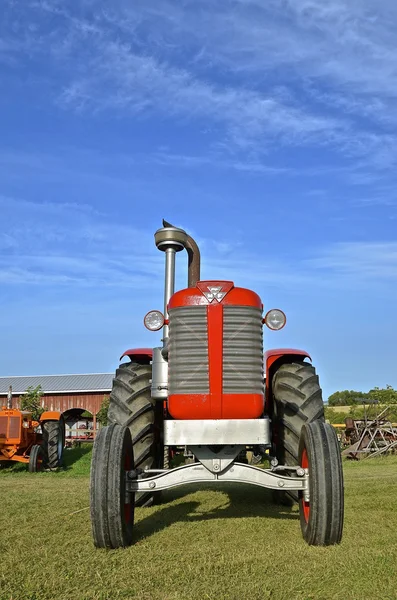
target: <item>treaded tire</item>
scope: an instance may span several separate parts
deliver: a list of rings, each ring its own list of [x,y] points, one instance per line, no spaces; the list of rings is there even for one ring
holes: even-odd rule
[[[160,444],[161,426],[159,422],[159,411],[155,409],[155,402],[151,397],[151,383],[152,369],[150,365],[144,365],[131,362],[121,364],[116,371],[111,394],[108,412],[108,419],[110,423],[114,423],[128,427],[131,433],[136,469],[155,468],[162,468],[163,460],[163,451]],[[146,492],[135,494],[135,506],[151,506],[153,502],[153,494]]]
[[[304,362],[296,362],[281,365],[274,374],[272,384],[274,403],[274,415],[276,455],[281,464],[297,465],[299,457],[299,444],[301,432],[303,425],[315,420],[325,421],[324,412],[324,405],[322,399],[322,392],[315,369],[311,364]]]
[[[331,425],[320,421],[314,421],[303,426],[299,449],[299,463],[309,470],[309,481],[310,501],[306,504],[301,491],[299,500],[301,528],[304,539],[309,545],[324,546],[338,544],[342,538],[344,514],[344,500],[343,477],[341,454],[336,432]]]
[[[325,421],[321,387],[314,367],[310,363],[302,362],[287,363],[280,366],[273,375],[272,386],[274,403],[273,407],[273,440],[274,448],[273,452],[280,464],[289,465],[297,465],[299,461],[299,445],[301,430],[304,424],[316,420]],[[293,502],[298,500],[297,492],[287,493],[283,491],[275,490],[272,495],[274,503],[286,506],[292,506]]]
[[[41,445],[36,444],[32,446],[29,457],[28,470],[31,473],[41,471],[44,469],[45,463],[45,453]]]
[[[90,475],[90,507],[93,539],[95,547],[102,548],[117,548],[129,546],[132,542],[134,518],[134,494],[126,494],[125,477],[125,472],[134,469],[133,450],[131,435],[129,428],[114,424],[100,430],[95,438]]]
[[[51,469],[56,469],[62,466],[63,454],[65,443],[65,424],[63,416],[57,421],[46,421],[41,424],[43,439],[43,446],[46,457],[47,466]]]

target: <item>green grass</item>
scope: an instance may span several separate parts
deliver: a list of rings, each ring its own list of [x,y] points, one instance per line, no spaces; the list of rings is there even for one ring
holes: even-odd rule
[[[265,490],[234,485],[196,490],[191,488],[168,492],[162,505],[136,511],[135,545],[127,549],[114,551],[95,550],[92,544],[88,504],[88,478],[90,448],[67,450],[67,469],[60,473],[29,474],[22,468],[0,469],[1,512],[0,517],[0,596],[1,600],[94,600],[104,599],[173,600],[340,599],[365,600],[374,598],[397,599],[396,576],[397,552],[397,457],[370,460],[359,463],[345,463],[346,505],[344,537],[341,546],[326,548],[307,547],[301,537],[297,510],[276,507],[269,503],[269,493]]]

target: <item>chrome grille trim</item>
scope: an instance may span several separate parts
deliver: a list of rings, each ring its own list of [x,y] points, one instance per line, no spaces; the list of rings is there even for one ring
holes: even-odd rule
[[[169,310],[169,395],[176,394],[209,394],[208,339],[207,316],[207,306],[190,306],[188,307],[179,307]]]
[[[261,309],[249,306],[224,305],[223,336],[223,394],[264,394],[263,351],[263,336],[262,313]]]

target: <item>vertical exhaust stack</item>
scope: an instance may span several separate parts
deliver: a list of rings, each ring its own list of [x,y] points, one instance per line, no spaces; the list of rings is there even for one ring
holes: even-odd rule
[[[176,252],[186,249],[188,256],[188,287],[195,287],[200,278],[200,251],[195,241],[182,229],[178,228],[163,220],[163,228],[159,229],[155,234],[155,242],[158,249],[165,252],[165,280],[164,303],[164,315],[167,319],[167,309],[168,303],[175,290],[175,258]],[[164,326],[164,338],[168,338],[168,326]]]
[[[157,248],[165,253],[165,277],[164,300],[164,317],[168,320],[168,314],[167,310],[169,301],[175,290],[175,259],[176,253],[186,248],[188,255],[188,287],[195,287],[197,282],[200,278],[200,253],[196,242],[182,229],[178,228],[163,220],[163,228],[159,229],[155,234],[155,241]],[[168,341],[169,329],[168,325],[164,325],[163,332],[163,347],[153,348],[152,367],[152,378],[151,395],[154,400],[165,400],[168,396]]]
[[[176,253],[183,250],[185,247],[187,235],[185,231],[175,227],[163,221],[164,227],[155,232],[155,241],[157,248],[165,253],[165,276],[164,299],[164,317],[168,319],[167,310],[168,303],[175,290],[175,261]],[[164,341],[168,336],[168,326],[164,325]]]
[[[164,318],[168,318],[167,310],[169,301],[175,290],[175,261],[176,253],[186,248],[188,237],[185,231],[179,228],[175,227],[163,220],[163,227],[155,232],[155,241],[157,248],[165,253],[165,275],[164,298]],[[168,341],[169,329],[168,325],[164,325],[163,330],[163,347],[153,348],[152,365],[152,376],[151,395],[154,400],[166,400],[168,396]]]
[[[197,283],[200,279],[200,252],[197,244],[191,236],[187,235],[185,248],[186,248],[188,255],[188,288],[196,287]]]
[[[11,410],[13,407],[12,391],[12,387],[10,384],[7,397],[7,410]]]

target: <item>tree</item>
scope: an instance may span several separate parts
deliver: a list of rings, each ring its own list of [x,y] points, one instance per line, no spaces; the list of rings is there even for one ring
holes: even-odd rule
[[[100,409],[97,414],[97,420],[104,426],[108,425],[108,411],[110,399],[109,396],[104,396]]]
[[[25,410],[32,413],[32,419],[38,421],[41,415],[45,410],[42,406],[41,400],[43,394],[42,390],[41,385],[36,386],[38,387],[33,388],[33,386],[28,387],[24,394],[20,396],[20,406],[21,410]]]
[[[343,391],[338,391],[331,395],[328,399],[328,406],[345,406],[350,405],[361,404],[370,397],[371,394],[352,390],[345,390]]]
[[[397,391],[390,385],[386,385],[386,388],[375,387],[369,391],[368,395],[372,400],[376,400],[378,403],[382,405],[397,404]]]

